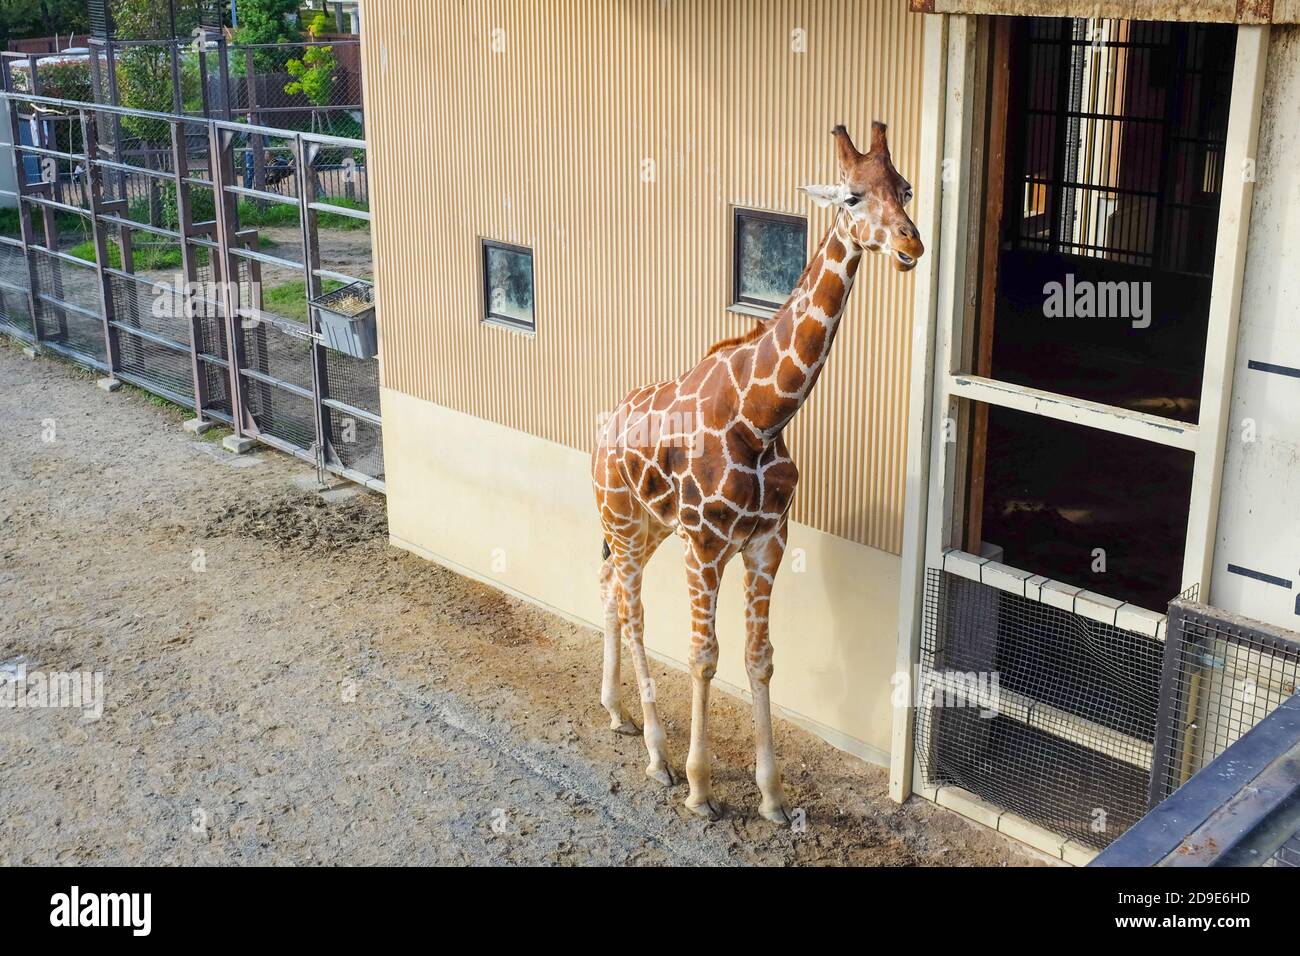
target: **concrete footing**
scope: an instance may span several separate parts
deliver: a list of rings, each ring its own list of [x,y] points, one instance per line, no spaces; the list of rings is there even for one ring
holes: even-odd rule
[[[187,432],[198,435],[203,434],[216,426],[215,422],[198,418],[185,420],[183,424],[183,429]]]
[[[255,440],[253,438],[230,435],[224,438],[222,444],[225,449],[236,454],[244,454],[252,450],[255,444]]]
[[[22,348],[23,355],[30,359],[35,359],[38,355],[37,349],[29,345]]]
[[[100,389],[106,392],[115,392],[120,389],[122,384],[118,379],[111,378],[101,378],[96,381],[96,386]]]

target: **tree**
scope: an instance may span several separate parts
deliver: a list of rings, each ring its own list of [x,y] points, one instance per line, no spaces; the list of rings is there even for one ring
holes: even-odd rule
[[[302,32],[298,18],[299,0],[239,0],[238,7],[239,26],[235,35],[236,41],[242,45],[298,43],[302,41]],[[260,73],[276,72],[281,68],[274,50],[257,50],[254,55],[255,70]]]
[[[171,48],[167,45],[122,47],[116,55],[116,71],[120,105],[128,108],[165,113],[175,113],[175,92],[171,64]],[[168,0],[118,0],[112,11],[117,34],[121,39],[173,39],[173,4]],[[171,143],[171,125],[166,121],[127,116],[120,121],[123,132],[137,140],[148,166],[155,167]],[[175,34],[181,37],[190,37],[199,25],[200,3],[196,0],[174,0]],[[202,81],[191,57],[182,60],[180,96],[183,104],[198,95]],[[161,214],[161,202],[157,181],[151,177],[149,192],[150,221],[157,225]]]
[[[338,62],[332,53],[332,46],[305,47],[302,58],[288,60],[287,69],[293,79],[284,86],[286,94],[295,95],[302,94],[315,107],[312,112],[312,130],[317,131],[319,110],[330,104],[334,80]],[[323,13],[316,16],[308,28],[311,40],[316,41],[327,29],[327,21]]]
[[[175,109],[170,49],[161,46],[132,46],[119,48],[116,58],[120,105],[128,108],[168,113]],[[168,0],[118,0],[113,12],[117,35],[124,40],[172,38],[172,7]],[[170,127],[165,122],[125,116],[121,123],[126,132],[139,138],[145,147],[162,148],[170,143]],[[176,0],[176,31],[182,36],[189,36],[198,23],[199,5],[195,0]],[[196,70],[192,67],[182,71],[182,100],[198,91],[199,80]]]

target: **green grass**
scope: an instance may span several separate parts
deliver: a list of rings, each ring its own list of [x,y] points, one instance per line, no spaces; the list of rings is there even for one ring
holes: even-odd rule
[[[0,234],[16,238],[20,235],[20,222],[18,208],[0,208]],[[83,231],[88,230],[88,221],[75,213],[56,212],[55,216],[56,226],[60,232]],[[41,228],[40,222],[41,218],[40,211],[33,208],[33,224],[39,236]]]
[[[182,264],[180,248],[176,246],[161,248],[149,246],[138,246],[134,248],[133,260],[136,272],[179,269]],[[67,250],[70,255],[89,262],[96,262],[95,245],[93,240],[87,240]],[[109,268],[121,269],[121,251],[117,242],[108,240]],[[258,248],[262,250],[277,248],[281,244],[268,237],[259,236]],[[196,251],[198,265],[203,266],[209,262],[209,250],[201,248]]]
[[[219,443],[226,437],[233,434],[233,429],[221,425],[217,425],[198,436],[199,440],[214,443]]]
[[[180,269],[182,262],[180,248],[135,247],[133,251],[133,263],[135,272]],[[91,263],[96,261],[95,245],[93,240],[88,240],[69,249],[68,254]],[[117,269],[122,269],[122,258],[120,246],[115,241],[109,241],[107,246],[109,259],[108,266]],[[205,259],[207,250],[199,250],[201,260]]]
[[[192,414],[191,410],[154,393],[123,381],[122,385],[123,391],[136,396],[152,406],[176,415],[182,417]]]
[[[264,288],[262,308],[271,313],[304,323],[308,322],[308,307],[304,280],[286,282],[280,285]],[[322,280],[322,292],[327,293],[342,287],[343,283],[333,280]]]
[[[296,206],[272,202],[268,202],[260,209],[256,201],[242,198],[239,203],[240,224],[244,227],[295,226],[299,224],[299,211]],[[336,213],[319,212],[317,218],[318,229],[362,230],[369,228],[369,222]],[[332,198],[327,203],[343,208],[368,211],[368,203],[342,198]]]

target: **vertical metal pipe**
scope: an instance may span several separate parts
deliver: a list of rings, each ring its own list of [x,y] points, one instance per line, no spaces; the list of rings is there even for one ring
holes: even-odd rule
[[[12,152],[15,169],[21,245],[28,273],[28,301],[34,339],[38,344],[41,340],[40,316],[38,312],[39,296],[39,271],[32,251],[35,241],[30,204],[24,200],[30,188],[26,180],[25,167],[18,145],[21,141],[21,124],[17,100],[10,99],[8,103],[13,147]]]
[[[294,149],[303,251],[304,289],[309,303],[321,294],[321,281],[317,273],[319,266],[319,252],[316,211],[310,207],[316,200],[311,168],[320,144],[308,143],[300,132],[294,138]],[[322,401],[327,391],[327,370],[325,354],[319,339],[319,320],[317,310],[309,304],[308,309],[309,328],[313,335],[311,340],[313,409],[317,443],[318,465],[322,466],[330,461],[332,450],[328,442],[329,428],[329,413]]]
[[[204,367],[199,357],[202,350],[202,318],[199,312],[194,286],[198,278],[198,269],[195,250],[188,240],[193,234],[193,216],[190,186],[185,180],[188,176],[188,159],[186,149],[186,137],[183,122],[176,120],[171,123],[171,138],[173,161],[173,185],[176,192],[178,227],[181,237],[182,287],[176,291],[182,303],[189,331],[191,367],[193,380],[196,416],[202,422],[209,399]]]
[[[92,160],[96,148],[93,124],[89,121],[86,110],[82,109],[79,113],[84,148],[93,241],[96,253],[96,272],[101,314],[103,321],[106,361],[111,376],[115,376],[121,367],[120,349],[115,321],[114,303],[109,275],[105,270],[108,259],[108,242],[101,219],[103,194],[101,169],[97,161]]]
[[[226,332],[232,423],[236,435],[257,434],[257,428],[247,410],[245,389],[240,364],[243,347],[243,327],[238,307],[238,270],[229,251],[234,244],[237,210],[234,195],[227,188],[233,184],[233,132],[219,128],[216,122],[208,119],[208,130],[216,222],[217,249],[214,256],[221,262],[221,300]]]
[[[44,248],[58,251],[58,227],[55,211],[48,206],[40,206]],[[49,148],[46,123],[34,115],[33,130],[33,145],[39,148]],[[59,303],[64,300],[61,267],[51,266],[51,298]],[[29,58],[29,66],[31,73],[31,88],[33,95],[42,95],[42,86],[38,70],[39,55],[33,54]],[[58,340],[66,342],[68,336],[67,311],[61,307],[50,305],[58,319]],[[42,177],[40,184],[30,191],[43,194],[44,198],[54,199],[54,187]]]
[[[245,85],[248,110],[248,122],[252,125],[261,125],[261,116],[259,108],[260,97],[258,93],[254,51],[245,49],[246,74]],[[253,188],[265,191],[265,155],[264,138],[259,132],[250,137],[249,147],[252,152],[253,168]],[[259,206],[264,205],[264,201],[258,200]]]
[[[230,88],[229,53],[227,41],[223,35],[218,34],[217,42],[218,46],[218,61],[221,101],[220,107],[222,119],[229,120],[233,118],[231,103]]]
[[[179,51],[179,40],[173,37],[168,44],[173,91],[173,112],[178,115],[183,114],[182,76]]]

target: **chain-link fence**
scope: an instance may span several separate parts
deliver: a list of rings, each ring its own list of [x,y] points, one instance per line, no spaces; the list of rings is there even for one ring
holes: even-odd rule
[[[87,52],[0,54],[12,91],[139,110],[234,121],[285,131],[285,136],[251,134],[234,157],[243,185],[292,195],[296,181],[284,151],[294,132],[322,133],[349,139],[364,139],[359,38],[344,36],[288,44],[232,45],[221,33],[209,32],[191,38],[132,40],[90,38]],[[171,150],[165,122],[143,116],[128,116],[99,131],[99,142],[121,153],[133,166],[149,171],[170,170]],[[368,203],[368,176],[364,152],[325,150],[314,160],[312,173],[319,194],[363,206]],[[127,172],[120,180],[122,192],[133,202],[148,203],[155,216],[159,208],[158,182],[146,172]],[[63,163],[54,180],[56,199],[84,189],[84,172]],[[47,118],[55,148],[76,153],[77,131],[56,117]],[[304,70],[311,74],[310,82],[303,82]]]

